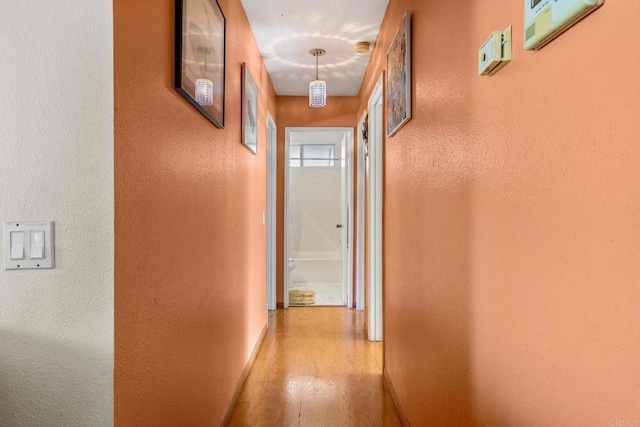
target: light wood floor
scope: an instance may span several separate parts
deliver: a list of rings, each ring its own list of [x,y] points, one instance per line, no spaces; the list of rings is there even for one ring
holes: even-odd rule
[[[269,330],[231,416],[229,426],[401,426],[390,396],[382,384],[382,344],[366,341],[363,330],[364,313],[338,307],[301,307],[271,312]]]

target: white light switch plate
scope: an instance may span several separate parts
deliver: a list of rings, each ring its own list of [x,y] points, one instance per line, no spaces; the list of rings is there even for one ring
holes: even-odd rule
[[[479,51],[478,62],[478,74],[481,76],[489,76],[493,75],[511,61],[511,41],[512,27],[510,26],[503,31],[494,31],[490,37],[485,42]]]
[[[11,222],[4,222],[3,230],[4,252],[4,264],[6,270],[13,269],[50,269],[54,268],[54,245],[53,222],[49,221],[15,221]],[[24,259],[12,259],[11,242],[11,232],[24,233],[23,245],[24,245],[22,253]],[[39,254],[35,247],[33,252],[31,247],[32,241],[37,242],[41,239],[42,233],[44,233],[44,242],[43,253]],[[31,254],[35,254],[38,259],[31,259]],[[37,257],[37,255],[42,255],[42,257]],[[34,239],[31,235],[32,231]]]
[[[490,37],[485,42],[479,50],[479,67],[478,72],[480,76],[487,75],[501,62],[501,48],[502,40],[501,42],[502,33],[499,31],[494,31]]]

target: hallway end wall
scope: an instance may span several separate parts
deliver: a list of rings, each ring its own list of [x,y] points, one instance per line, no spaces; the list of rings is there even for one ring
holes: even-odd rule
[[[277,123],[275,96],[240,0],[218,0],[226,19],[225,129],[217,128],[174,89],[174,0],[115,1],[115,153],[116,247],[115,270],[116,337],[115,342],[115,421],[118,426],[167,425],[220,425],[242,373],[266,323],[266,226],[261,223],[266,206],[266,119],[268,110]],[[258,155],[253,154],[241,144],[241,63],[246,63],[258,87]]]
[[[613,425],[622,420],[640,420],[640,381],[638,311],[640,304],[640,232],[640,150],[638,146],[640,131],[640,58],[636,44],[619,41],[637,39],[640,6],[636,0],[605,1],[602,7],[539,51],[523,50],[523,2],[506,0],[466,0],[451,2],[432,0],[391,0],[363,85],[359,110],[363,111],[375,83],[386,66],[386,53],[405,11],[412,11],[413,118],[385,143],[384,260],[385,367],[411,425]],[[513,24],[513,61],[493,77],[477,77],[478,50],[492,31],[503,29]]]
[[[277,150],[277,227],[277,252],[276,301],[280,308],[284,302],[284,261],[283,257],[284,251],[284,203],[285,177],[284,172],[285,160],[286,127],[356,127],[357,121],[356,113],[358,108],[358,96],[329,96],[325,108],[311,108],[308,104],[308,97],[296,96],[277,96],[278,121]]]
[[[0,1],[0,129],[0,221],[54,221],[55,270],[0,270],[0,426],[111,426],[113,422],[113,253],[113,18],[111,2],[98,0],[61,0],[56,2]],[[0,260],[5,255],[0,246]]]

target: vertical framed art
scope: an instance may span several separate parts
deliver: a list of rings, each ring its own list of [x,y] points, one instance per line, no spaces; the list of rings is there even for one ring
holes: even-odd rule
[[[224,128],[225,82],[225,40],[226,20],[217,0],[176,0],[175,27],[175,87],[193,106],[219,128]]]
[[[391,45],[387,53],[386,109],[387,131],[386,133],[388,137],[393,136],[411,117],[412,90],[411,73],[411,12],[407,11],[404,16]]]
[[[242,118],[241,122],[242,130],[242,144],[246,146],[252,153],[257,154],[257,126],[258,104],[258,89],[254,80],[246,64],[242,63],[242,68]]]

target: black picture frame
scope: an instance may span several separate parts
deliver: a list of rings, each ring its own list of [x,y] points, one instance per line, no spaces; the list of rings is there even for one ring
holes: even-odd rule
[[[258,109],[259,95],[258,88],[247,66],[244,62],[242,65],[242,117],[241,121],[242,129],[242,144],[250,150],[253,154],[257,154],[258,150],[258,137],[257,133],[258,127]]]
[[[225,98],[226,20],[217,0],[176,0],[175,21],[175,88],[181,94],[199,111],[218,128],[224,128]],[[211,105],[202,104],[196,101],[195,88],[195,80],[202,78],[209,80],[213,83],[213,101]]]

